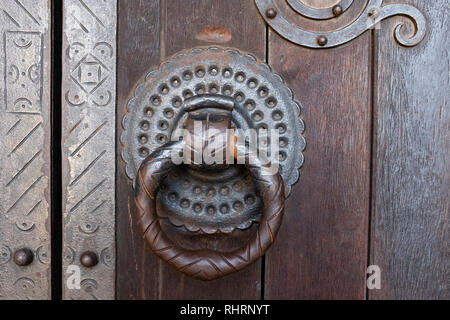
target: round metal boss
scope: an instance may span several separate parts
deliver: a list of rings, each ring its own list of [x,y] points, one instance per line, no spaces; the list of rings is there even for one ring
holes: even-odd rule
[[[304,160],[302,153],[306,144],[303,134],[304,124],[300,117],[301,105],[293,100],[293,93],[284,83],[283,79],[272,71],[268,65],[247,54],[242,54],[235,49],[215,48],[197,48],[177,54],[161,65],[159,69],[149,73],[145,81],[137,85],[134,96],[128,103],[128,111],[123,120],[124,131],[120,137],[123,144],[122,157],[127,164],[126,171],[129,178],[134,179],[143,160],[159,147],[170,141],[172,132],[181,126],[187,115],[181,110],[185,99],[202,94],[210,93],[233,97],[235,101],[235,107],[232,114],[232,123],[234,127],[245,130],[250,128],[269,131],[273,129],[279,130],[280,138],[279,156],[280,164],[280,173],[286,188],[285,194],[289,195],[292,186],[299,178],[299,170]]]

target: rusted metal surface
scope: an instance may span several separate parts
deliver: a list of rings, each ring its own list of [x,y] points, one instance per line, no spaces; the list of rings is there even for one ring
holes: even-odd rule
[[[423,14],[418,9],[411,5],[401,3],[392,3],[384,4],[382,0],[366,0],[366,4],[361,14],[351,23],[339,29],[327,32],[315,32],[304,29],[287,20],[285,16],[278,10],[274,0],[255,0],[256,5],[262,16],[271,27],[280,35],[290,41],[299,45],[312,48],[329,48],[338,46],[351,41],[362,34],[366,31],[373,28],[383,20],[393,16],[400,15],[408,17],[412,26],[411,30],[415,32],[404,37],[404,23],[399,24],[395,27],[394,34],[396,41],[403,46],[414,46],[421,42],[425,36],[427,28],[426,20]],[[353,2],[344,0],[337,6],[327,9],[315,9],[308,6],[298,0],[289,0],[288,2],[295,11],[306,17],[320,20],[333,18],[341,15],[347,9],[351,6]]]
[[[63,124],[63,210],[63,299],[113,299],[115,294],[115,131],[116,63],[117,0],[96,1],[89,0],[65,0],[64,5],[63,74],[62,92]],[[65,283],[71,274],[66,272],[70,265],[81,267],[81,288],[69,289]],[[93,264],[92,253],[98,257],[98,263]],[[89,257],[82,254],[85,252],[92,252]]]
[[[208,26],[203,29],[196,35],[196,39],[201,41],[213,43],[219,43],[221,44],[230,42],[232,38],[230,31],[220,26]]]
[[[31,1],[5,0],[0,2],[0,121],[0,214],[0,299],[47,299],[51,298],[50,245],[50,66],[51,41],[50,20],[50,1],[42,0]]]

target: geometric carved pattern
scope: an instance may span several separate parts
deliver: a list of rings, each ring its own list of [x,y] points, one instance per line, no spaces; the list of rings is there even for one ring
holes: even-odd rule
[[[96,106],[106,106],[111,102],[112,96],[112,91],[106,88],[105,84],[109,79],[111,75],[111,71],[106,65],[111,63],[115,58],[113,55],[113,49],[109,43],[105,42],[99,42],[92,46],[87,46],[79,42],[75,42],[68,47],[66,57],[72,64],[75,63],[70,72],[70,78],[76,86],[67,90],[65,94],[66,102],[71,106],[83,106],[86,102]]]
[[[41,33],[34,32],[8,31],[4,33],[4,38],[6,77],[6,86],[5,93],[7,110],[10,112],[29,113],[40,113],[41,101],[42,63],[42,55],[43,39]],[[25,59],[26,56],[34,57],[34,59]]]
[[[113,299],[115,295],[115,162],[115,126],[116,56],[117,0],[64,0],[63,79],[62,83],[63,105],[63,130],[62,134],[63,144],[63,210],[64,214],[63,227],[63,299]],[[65,284],[71,273],[65,273],[72,264],[81,268],[81,289],[70,288]],[[80,264],[80,256],[86,251],[94,252],[98,258],[98,265],[88,269]]]
[[[1,0],[0,5],[0,71],[2,75],[0,79],[0,165],[0,299],[47,299],[51,298],[50,208],[50,131],[51,127],[50,116],[50,54],[51,50],[50,9],[50,2],[46,0]],[[14,251],[27,247],[33,252],[34,258],[32,263],[25,267],[18,267],[13,260]]]

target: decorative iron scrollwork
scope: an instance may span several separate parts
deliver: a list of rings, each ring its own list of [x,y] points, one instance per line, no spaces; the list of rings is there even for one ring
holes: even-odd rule
[[[400,4],[392,3],[383,5],[383,0],[368,0],[362,12],[358,18],[348,25],[340,29],[327,32],[314,32],[303,29],[289,22],[277,8],[273,0],[255,0],[256,5],[261,14],[269,25],[280,35],[292,42],[310,48],[329,48],[338,46],[346,43],[356,38],[366,31],[373,28],[383,20],[393,16],[400,15],[408,17],[414,25],[415,29],[414,33],[409,37],[404,36],[402,31],[404,23],[399,23],[394,30],[394,37],[399,44],[409,47],[414,46],[421,42],[425,36],[427,29],[426,19],[422,13],[416,8],[408,4]],[[286,0],[293,10],[305,17],[317,20],[331,19],[341,15],[353,4],[353,0],[342,0],[337,4],[329,8],[319,9],[310,7],[300,0]]]
[[[310,7],[299,0],[287,0],[288,4],[298,13],[306,17],[317,20],[324,20],[333,18],[340,15],[348,9],[352,5],[354,0],[341,0],[340,2],[329,8],[314,8]]]

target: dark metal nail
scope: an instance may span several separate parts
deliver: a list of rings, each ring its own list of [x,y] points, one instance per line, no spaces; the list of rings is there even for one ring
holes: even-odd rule
[[[270,19],[272,19],[276,17],[277,15],[277,11],[273,8],[268,8],[266,11],[266,17]]]
[[[34,259],[34,255],[31,249],[27,248],[24,248],[17,250],[14,255],[14,262],[19,266],[26,266],[30,265],[33,261]]]
[[[83,253],[80,258],[80,261],[83,266],[87,268],[91,268],[97,265],[98,263],[98,259],[97,254],[91,251],[87,251]]]
[[[325,46],[328,42],[328,40],[326,36],[322,35],[317,37],[317,41],[318,45],[323,46]]]
[[[343,13],[343,9],[341,5],[335,5],[332,9],[332,11],[334,15],[335,17],[336,15],[336,17],[341,15]]]

